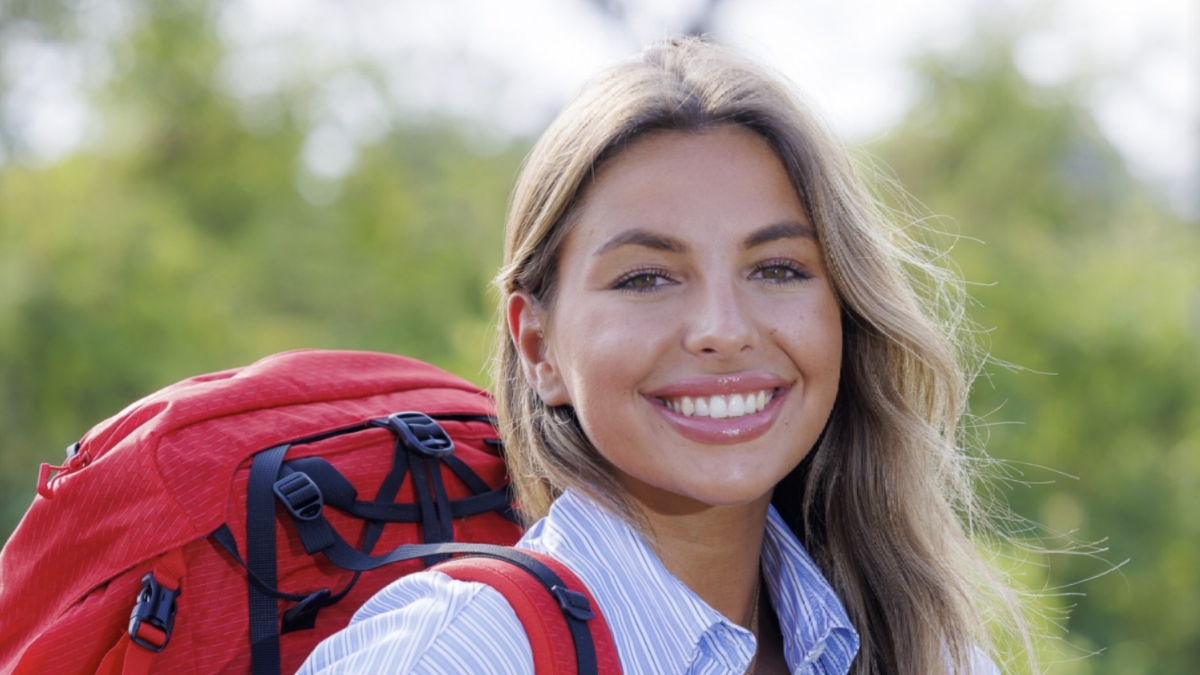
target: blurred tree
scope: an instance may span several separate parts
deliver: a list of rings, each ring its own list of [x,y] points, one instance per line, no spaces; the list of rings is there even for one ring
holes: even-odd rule
[[[351,173],[338,179],[313,176],[300,159],[308,122],[297,113],[306,91],[289,92],[272,103],[283,122],[268,130],[244,128],[237,102],[215,83],[222,52],[213,28],[217,4],[193,0],[143,3],[127,45],[129,64],[94,97],[106,128],[106,141],[47,168],[16,160],[0,166],[0,425],[0,532],[6,536],[32,498],[36,464],[62,460],[62,450],[91,426],[154,389],[191,374],[244,364],[271,352],[300,347],[373,349],[403,353],[432,361],[480,383],[493,312],[486,285],[501,256],[503,211],[523,146],[490,142],[483,149],[460,129],[434,125],[398,128],[361,154]]]
[[[22,135],[14,122],[12,112],[9,108],[7,98],[13,88],[16,70],[14,64],[21,47],[34,43],[65,45],[77,41],[80,36],[76,24],[70,19],[80,0],[0,0],[0,161],[19,156],[27,150]]]
[[[1016,512],[1045,524],[1046,547],[1105,540],[1110,550],[1102,556],[1033,554],[1020,572],[1031,589],[1058,589],[1073,595],[1047,599],[1046,607],[1070,606],[1067,659],[1098,650],[1101,656],[1056,665],[1056,673],[1192,673],[1200,659],[1200,613],[1191,599],[1200,588],[1200,428],[1200,231],[1168,210],[1131,176],[1079,103],[1078,84],[1055,89],[1036,88],[1022,77],[1010,58],[1015,35],[982,34],[960,53],[925,58],[918,65],[924,92],[910,115],[885,141],[872,148],[931,212],[953,216],[931,221],[945,231],[977,305],[971,316],[985,332],[980,339],[993,358],[976,384],[972,404],[991,454],[1009,461],[1007,474],[1016,486],[1006,494]],[[1125,559],[1130,562],[1118,572],[1080,583]]]

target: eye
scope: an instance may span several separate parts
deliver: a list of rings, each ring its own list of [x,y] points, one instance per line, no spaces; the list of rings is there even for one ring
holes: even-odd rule
[[[790,260],[770,260],[759,264],[750,277],[776,283],[784,283],[812,278],[800,264]]]
[[[652,291],[659,287],[667,285],[671,281],[664,272],[657,270],[638,270],[623,277],[614,284],[613,288],[617,290],[626,290],[638,292]]]

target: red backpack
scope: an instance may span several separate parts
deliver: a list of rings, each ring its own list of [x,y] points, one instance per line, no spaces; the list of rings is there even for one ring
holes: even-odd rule
[[[464,552],[487,557],[455,560],[442,570],[457,578],[490,583],[507,596],[530,635],[537,672],[612,672],[618,665],[607,627],[581,584],[564,566],[546,557],[508,548],[522,533],[512,514],[490,397],[474,385],[420,361],[385,354],[304,350],[271,356],[247,367],[188,379],[142,399],[96,427],[70,449],[63,467],[42,466],[35,501],[0,554],[0,673],[252,673],[260,675],[294,672],[319,641],[346,625],[360,604],[394,579]],[[513,578],[496,566],[515,565],[530,573]]]

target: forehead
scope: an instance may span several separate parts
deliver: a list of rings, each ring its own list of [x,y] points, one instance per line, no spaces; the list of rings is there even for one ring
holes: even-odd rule
[[[583,194],[567,244],[590,249],[627,230],[646,230],[684,239],[743,239],[753,230],[781,223],[798,223],[811,229],[806,211],[783,164],[773,148],[759,135],[741,127],[729,125],[698,132],[662,131],[642,137],[603,164]]]

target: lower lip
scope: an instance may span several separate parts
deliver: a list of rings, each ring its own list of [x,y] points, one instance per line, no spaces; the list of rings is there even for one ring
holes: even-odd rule
[[[667,422],[684,437],[697,442],[708,444],[733,444],[752,440],[765,434],[777,420],[782,406],[782,401],[790,391],[785,389],[777,392],[763,410],[753,414],[732,418],[715,419],[710,417],[686,416],[675,412],[660,402],[655,403],[655,407]]]

